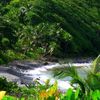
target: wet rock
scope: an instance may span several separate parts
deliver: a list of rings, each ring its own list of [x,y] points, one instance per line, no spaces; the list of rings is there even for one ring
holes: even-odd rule
[[[35,82],[33,81],[33,77],[25,76],[21,76],[20,79],[21,84],[23,84],[28,87],[28,86],[33,85],[35,85]]]
[[[29,65],[25,64],[20,64],[22,63],[18,64],[17,63],[16,67],[22,69],[26,70],[31,69],[32,69]]]
[[[25,74],[21,73],[21,70],[16,68],[17,67],[11,67],[6,71],[9,73],[15,75],[19,77],[22,75],[23,75]]]

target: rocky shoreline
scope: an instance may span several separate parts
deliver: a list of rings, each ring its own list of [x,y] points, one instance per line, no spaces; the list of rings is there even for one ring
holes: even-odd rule
[[[25,76],[25,74],[24,73],[28,71],[26,70],[34,70],[34,68],[36,68],[49,64],[51,64],[51,62],[46,63],[41,61],[34,61],[36,62],[30,61],[14,61],[12,62],[11,62],[7,65],[1,65],[0,68],[0,77],[5,77],[8,81],[12,81],[18,83],[19,86],[22,86],[24,84],[30,84],[28,83],[32,81],[30,80],[34,80],[30,77]],[[24,78],[25,81],[27,78],[27,81],[22,82]]]

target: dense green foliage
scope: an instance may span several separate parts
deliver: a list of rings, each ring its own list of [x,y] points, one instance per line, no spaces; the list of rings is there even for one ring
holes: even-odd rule
[[[34,58],[35,57],[37,58],[42,55],[53,55],[61,57],[63,56],[74,55],[82,56],[91,55],[96,55],[100,53],[100,4],[99,0],[48,0],[0,0],[0,63],[8,62],[14,59],[22,59],[28,57]]]
[[[7,95],[3,97],[3,99],[1,100],[17,100],[15,99],[20,100],[27,100],[25,99],[30,100],[99,100],[100,98],[100,91],[98,90],[92,91],[91,90],[87,96],[86,94],[84,98],[81,98],[80,94],[81,94],[79,89],[78,88],[75,92],[71,89],[67,89],[69,90],[65,93],[64,94],[60,94],[60,96],[55,98],[53,95],[48,98],[49,99],[43,98],[45,99],[41,98],[40,99],[38,98],[39,97],[35,98],[29,96],[25,97],[20,97],[20,98],[12,96]]]

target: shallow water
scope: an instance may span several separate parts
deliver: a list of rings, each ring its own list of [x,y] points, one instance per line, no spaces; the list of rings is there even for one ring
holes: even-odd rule
[[[47,64],[49,65],[46,65],[40,62],[36,63],[38,62],[33,63],[35,62],[30,62],[31,61],[27,62],[17,62],[15,63],[14,61],[14,64],[8,64],[10,65],[6,68],[2,67],[0,70],[1,75],[0,76],[5,76],[9,79],[7,80],[10,80],[18,82],[19,86],[21,83],[25,84],[29,84],[31,82],[33,84],[34,84],[34,80],[38,79],[38,81],[42,84],[44,84],[47,79],[50,79],[50,84],[53,84],[57,79],[58,83],[58,86],[60,90],[65,91],[69,88],[71,87],[70,84],[71,77],[66,77],[62,79],[58,79],[57,77],[54,77],[54,72],[52,71],[56,68],[60,70],[61,69],[64,67],[67,68],[65,67],[73,66],[77,67],[78,71],[80,75],[80,76],[85,77],[86,77],[86,71],[90,68],[91,64],[91,62],[84,63],[86,62],[80,63],[71,63],[73,64],[67,63],[53,63],[51,62]],[[10,78],[9,76],[10,74]],[[4,73],[1,73],[2,72]]]
[[[62,91],[69,89],[67,88],[71,88],[70,84],[69,83],[71,79],[70,77],[66,77],[62,79],[58,79],[57,77],[54,77],[52,69],[53,71],[54,68],[58,68],[59,70],[63,67],[67,67],[71,64],[62,64],[56,63],[54,64],[55,63],[48,65],[44,65],[40,67],[32,69],[26,71],[26,70],[20,72],[23,73],[21,77],[21,81],[22,80],[24,79],[24,83],[26,80],[26,82],[33,79],[33,80],[38,79],[40,79],[38,81],[43,84],[44,84],[47,79],[50,79],[50,84],[53,84],[57,79],[58,83],[58,86],[60,90],[64,90]],[[80,76],[85,77],[86,77],[86,72],[83,70],[87,70],[91,64],[92,63],[74,63],[70,65],[72,66],[76,66],[80,75]],[[23,75],[24,73],[24,77]]]

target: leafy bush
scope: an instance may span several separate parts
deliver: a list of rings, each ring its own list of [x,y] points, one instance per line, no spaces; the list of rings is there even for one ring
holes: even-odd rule
[[[80,90],[78,87],[74,92],[72,89],[68,89],[66,93],[61,95],[60,100],[99,100],[100,98],[99,94],[100,96],[100,90],[96,90],[92,91],[92,89],[88,94],[88,95],[85,94],[83,98],[82,94],[83,95]]]
[[[0,57],[0,64],[4,64],[4,62]]]
[[[50,87],[49,85],[48,89],[46,85],[45,86],[41,85],[42,86],[38,85],[36,88],[35,86],[32,90],[32,86],[29,90],[24,89],[23,94],[24,92],[24,94],[20,96],[22,97],[18,97],[18,95],[14,96],[5,95],[4,97],[4,94],[0,95],[0,96],[4,98],[2,100],[8,99],[11,100],[16,100],[14,99],[21,100],[26,100],[24,99],[31,100],[60,100],[58,99],[63,100],[99,100],[100,98],[100,90],[93,90],[95,91],[89,90],[91,91],[87,94],[84,94],[84,97],[83,94],[80,89],[80,88],[75,89],[77,90],[69,89],[68,89],[66,93],[63,93],[57,89],[57,84],[56,82]],[[43,88],[44,86],[44,90]],[[20,93],[21,94],[21,90]]]
[[[18,89],[18,87],[16,83],[10,82],[7,81],[6,78],[0,78],[0,90],[3,90],[7,92],[8,93],[12,93],[17,90],[15,89]]]
[[[6,48],[9,46],[10,42],[8,38],[2,38],[1,42],[3,47]]]
[[[15,52],[12,50],[7,50],[3,52],[1,52],[1,56],[0,56],[2,60],[2,63],[7,63],[14,60],[21,60],[26,58],[26,56],[24,54]]]

